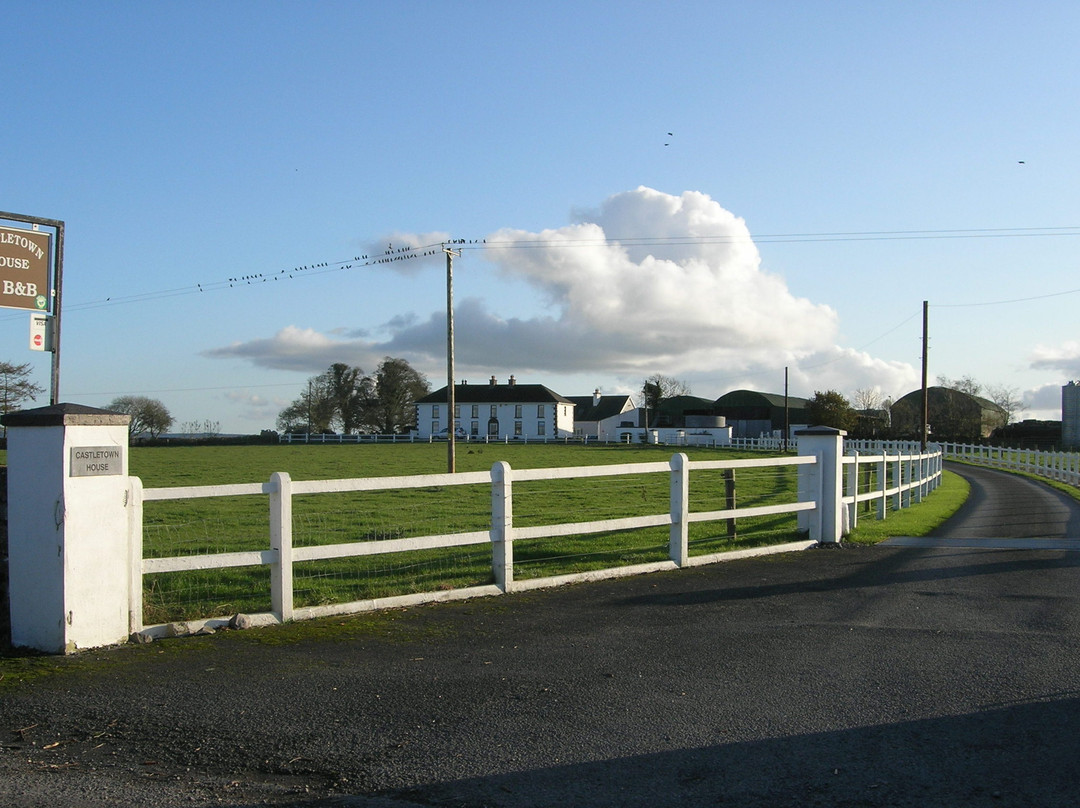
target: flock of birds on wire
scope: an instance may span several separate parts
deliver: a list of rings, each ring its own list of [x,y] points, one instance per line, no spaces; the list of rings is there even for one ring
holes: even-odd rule
[[[324,262],[296,267],[290,270],[283,269],[274,274],[257,273],[229,278],[225,282],[230,287],[240,284],[262,283],[270,280],[289,279],[302,272],[314,270],[342,271],[351,269],[355,266],[370,266],[410,260],[444,253],[449,245],[457,246],[486,244],[486,239],[454,239],[423,247],[400,247],[395,249],[392,243],[388,244],[387,249],[377,258],[366,254],[352,257],[351,261]],[[224,285],[220,282],[210,285],[195,284],[199,291],[205,291],[211,288],[220,288]]]
[[[187,287],[120,297],[107,297],[103,300],[70,306],[69,309],[83,309],[158,298],[213,291],[293,278],[303,274],[317,274],[412,260],[445,253],[451,248],[486,245],[487,239],[453,239],[418,247],[407,246],[395,248],[391,242],[380,255],[363,254],[339,262],[321,262],[280,270],[275,273],[256,273],[231,277],[223,281],[208,283],[196,283],[194,287]]]

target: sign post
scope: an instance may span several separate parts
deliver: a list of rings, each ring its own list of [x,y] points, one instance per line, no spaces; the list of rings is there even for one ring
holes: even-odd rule
[[[61,305],[64,229],[64,221],[0,212],[0,220],[29,224],[32,229],[0,226],[0,307],[32,311],[30,349],[52,352],[50,405],[57,405],[59,394]],[[41,226],[55,230],[55,235],[42,231]],[[50,315],[43,320],[35,320],[36,315]]]

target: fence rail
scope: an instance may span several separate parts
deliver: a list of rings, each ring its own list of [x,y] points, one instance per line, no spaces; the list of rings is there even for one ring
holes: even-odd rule
[[[158,636],[168,631],[168,624],[143,625],[143,576],[154,574],[258,566],[270,569],[270,612],[251,616],[254,623],[270,623],[404,605],[506,593],[578,581],[680,568],[755,554],[805,549],[821,541],[838,541],[841,533],[831,535],[825,519],[830,509],[845,512],[844,533],[856,524],[858,504],[877,499],[882,516],[888,501],[899,508],[920,500],[941,478],[940,454],[856,454],[835,459],[839,474],[831,491],[824,454],[820,452],[790,456],[724,460],[691,460],[681,453],[664,462],[557,468],[515,469],[501,461],[485,472],[295,482],[287,473],[277,472],[265,483],[144,489],[139,478],[130,478],[128,503],[132,553],[130,618],[131,630]],[[478,485],[490,487],[489,529],[293,547],[293,498],[299,495],[406,490]],[[491,545],[491,583],[441,590],[310,606],[294,606],[293,565],[298,563],[466,546]],[[157,501],[250,496],[266,497],[269,516],[268,545],[265,549],[155,558],[143,558],[143,503]],[[625,517],[535,525],[515,525],[514,484],[544,480],[580,480],[627,475],[668,475],[668,508],[664,512]],[[514,544],[518,541],[667,527],[667,560],[515,581]],[[702,511],[690,510],[691,472],[723,470],[732,475],[736,469],[792,469],[798,472],[797,495],[788,501],[739,507]],[[690,524],[784,514],[795,514],[803,540],[756,548],[691,556],[689,545]],[[204,618],[188,623],[191,628],[224,624],[229,618]]]
[[[1080,453],[1072,452],[1054,452],[1031,449],[1015,449],[1003,447],[950,443],[941,443],[944,457],[957,461],[1026,473],[1069,484],[1075,486],[1080,486]]]
[[[921,452],[917,443],[871,442],[850,442],[842,462],[845,469],[844,495],[842,500],[846,507],[845,532],[855,529],[859,521],[859,504],[876,503],[876,519],[885,519],[890,510],[898,510],[920,502],[939,485],[943,468],[941,450],[936,447],[927,452]]]

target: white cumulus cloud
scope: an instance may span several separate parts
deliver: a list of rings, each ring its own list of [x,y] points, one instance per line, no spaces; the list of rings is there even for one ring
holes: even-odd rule
[[[848,390],[873,386],[901,394],[916,381],[911,365],[884,361],[836,346],[837,314],[830,306],[793,295],[782,278],[766,270],[745,222],[704,193],[688,191],[677,196],[641,187],[611,196],[594,209],[575,211],[569,224],[537,232],[506,228],[487,235],[482,254],[504,279],[533,291],[537,303],[528,315],[515,317],[500,314],[497,301],[473,297],[458,300],[454,309],[457,362],[460,375],[505,371],[524,376],[543,374],[626,380],[656,372],[700,380],[760,375],[791,365],[821,368],[808,373],[807,388]],[[344,340],[288,325],[271,338],[232,344],[207,355],[240,357],[268,367],[318,372],[337,361],[372,368],[384,355],[402,356],[436,377],[445,358],[445,312],[416,317],[412,312],[389,313],[382,342],[367,337],[369,324],[355,323]],[[416,247],[435,235],[394,234],[384,247],[391,255],[398,245]]]
[[[1039,345],[1032,351],[1031,360],[1031,368],[1039,370],[1051,370],[1061,372],[1068,379],[1080,379],[1080,342],[1072,341],[1067,341],[1056,347]]]

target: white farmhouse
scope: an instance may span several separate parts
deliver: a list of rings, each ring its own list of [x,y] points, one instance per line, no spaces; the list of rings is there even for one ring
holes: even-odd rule
[[[625,394],[613,395],[601,395],[598,388],[592,396],[571,396],[567,398],[574,404],[574,436],[588,440],[594,439],[603,442],[616,440],[618,427],[638,427],[638,414],[631,397]]]
[[[518,384],[512,375],[506,385],[499,385],[493,375],[487,385],[470,385],[466,382],[454,385],[455,407],[452,427],[448,411],[446,386],[417,400],[417,436],[422,439],[446,435],[448,428],[454,428],[459,438],[464,432],[471,439],[518,439],[529,440],[572,436],[574,428],[574,403],[540,384]]]

